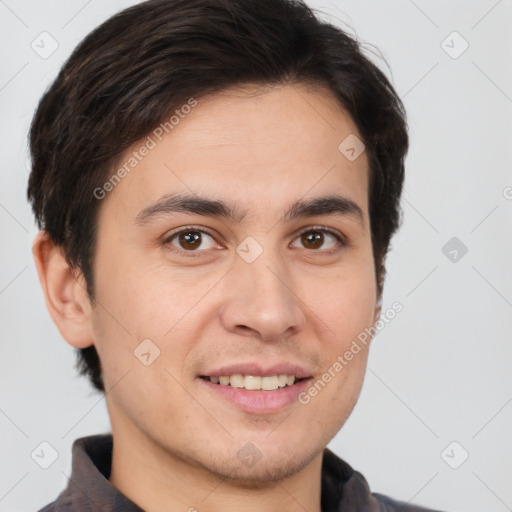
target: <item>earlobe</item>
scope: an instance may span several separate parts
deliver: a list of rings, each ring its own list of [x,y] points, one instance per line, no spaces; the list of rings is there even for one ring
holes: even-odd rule
[[[41,231],[36,237],[33,244],[32,250],[39,278],[49,313],[64,339],[75,348],[84,348],[93,345],[93,339],[90,318],[91,309],[81,273],[75,274],[67,263],[63,249],[53,243],[46,231]]]
[[[376,305],[374,312],[374,317],[373,324],[374,324],[379,320],[381,313],[382,306],[381,305],[380,300]]]
[[[374,311],[374,315],[373,320],[372,327],[375,328],[375,326],[379,319],[381,314],[381,308],[382,310],[380,299],[376,304]],[[373,334],[371,337],[371,340],[373,340],[374,336]]]

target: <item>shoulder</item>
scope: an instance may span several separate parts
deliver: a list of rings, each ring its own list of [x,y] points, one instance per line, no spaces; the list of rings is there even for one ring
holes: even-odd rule
[[[430,509],[419,505],[397,500],[383,494],[372,492],[366,478],[358,471],[352,468],[348,463],[326,448],[324,454],[322,472],[322,510],[336,512],[343,510],[358,512],[443,512],[439,510]]]
[[[37,512],[72,512],[75,510],[70,499],[62,498],[64,497],[59,497],[58,499],[48,504],[39,510]]]
[[[380,508],[380,512],[443,512],[441,511],[432,509],[396,500],[387,496],[383,495],[379,493],[372,493],[372,496],[376,499],[379,504]]]

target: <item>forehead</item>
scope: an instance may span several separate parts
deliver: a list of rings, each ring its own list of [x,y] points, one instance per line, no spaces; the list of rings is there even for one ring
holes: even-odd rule
[[[350,137],[361,138],[355,124],[332,93],[326,88],[294,85],[268,88],[249,86],[226,90],[198,99],[193,108],[179,109],[172,123],[158,127],[123,154],[115,168],[129,168],[127,162],[136,162],[107,196],[105,203],[111,203],[133,221],[140,212],[165,195],[177,193],[207,197],[233,203],[244,206],[245,220],[276,212],[272,206],[281,208],[298,200],[338,192],[358,204],[363,212],[367,212],[368,164],[365,152],[353,161],[339,147]]]

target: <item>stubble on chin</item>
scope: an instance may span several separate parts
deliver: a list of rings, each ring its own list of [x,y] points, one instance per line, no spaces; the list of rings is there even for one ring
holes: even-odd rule
[[[263,450],[253,456],[259,460],[253,460],[240,454],[240,450],[221,462],[218,457],[213,454],[207,459],[199,463],[203,469],[221,479],[227,484],[244,489],[259,489],[271,487],[297,474],[307,467],[319,454],[323,453],[323,447],[311,450],[306,453],[299,453],[299,449],[292,453],[281,450],[275,450],[271,455]],[[259,450],[255,446],[252,450]]]

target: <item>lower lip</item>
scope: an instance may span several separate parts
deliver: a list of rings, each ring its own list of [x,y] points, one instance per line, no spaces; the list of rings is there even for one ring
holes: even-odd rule
[[[243,388],[236,388],[213,383],[203,378],[198,379],[214,394],[232,403],[244,412],[265,414],[277,412],[297,401],[298,395],[307,388],[312,378],[305,379],[291,386],[287,386],[276,390],[270,391],[259,390],[249,391]]]

